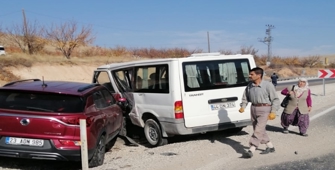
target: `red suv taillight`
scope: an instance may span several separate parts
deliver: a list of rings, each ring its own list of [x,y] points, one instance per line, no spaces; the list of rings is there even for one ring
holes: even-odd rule
[[[80,119],[84,119],[83,118],[77,117],[61,117],[63,118],[59,119],[65,123],[73,125],[80,125]],[[91,117],[87,117],[86,120],[86,126],[89,127],[92,123],[92,119]]]
[[[175,119],[180,119],[184,118],[183,106],[182,101],[176,101],[174,105]]]
[[[67,140],[59,140],[60,143],[65,146],[80,146],[81,145],[81,141],[77,141]]]

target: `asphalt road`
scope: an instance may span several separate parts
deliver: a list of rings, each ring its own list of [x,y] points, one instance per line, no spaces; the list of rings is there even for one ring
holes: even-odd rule
[[[324,156],[306,160],[301,161],[287,162],[283,162],[279,164],[269,167],[261,167],[256,169],[259,170],[334,170],[335,168],[334,159],[335,161],[335,154],[331,153],[332,154],[324,155]]]
[[[289,86],[290,85],[297,84],[298,80],[294,81],[279,81],[277,87],[276,85],[276,90],[279,91],[280,91]],[[323,79],[311,79],[313,80],[308,80],[309,86],[320,85],[324,84],[323,83]],[[331,79],[327,78],[329,79],[325,79],[325,82],[326,84],[335,83],[335,78],[329,78]]]
[[[335,150],[329,149],[329,152],[325,154],[322,156],[315,157],[315,158],[296,161],[288,162],[282,162],[278,164],[271,166],[265,166],[257,168],[257,170],[334,170],[335,168],[335,162],[334,164],[335,156]],[[314,130],[318,129],[335,128],[335,110],[332,111],[324,115],[313,120],[309,129],[314,129]],[[319,140],[317,139],[313,139],[309,138],[308,140]],[[316,146],[319,147],[321,146]]]

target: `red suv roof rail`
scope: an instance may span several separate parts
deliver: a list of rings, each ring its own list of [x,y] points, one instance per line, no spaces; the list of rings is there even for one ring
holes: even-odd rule
[[[25,80],[20,80],[11,82],[4,85],[2,86],[4,87],[12,85],[16,83],[24,82],[29,81],[42,81],[39,79],[23,79]]]

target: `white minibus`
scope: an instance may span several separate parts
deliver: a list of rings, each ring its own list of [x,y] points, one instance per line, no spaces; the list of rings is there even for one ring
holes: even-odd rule
[[[238,132],[243,128],[251,124],[250,114],[248,109],[243,113],[238,113],[242,95],[249,81],[248,77],[250,69],[256,67],[254,59],[252,55],[222,55],[219,53],[202,53],[183,58],[170,58],[142,60],[104,65],[99,67],[94,71],[93,82],[105,85],[116,97],[126,98],[129,104],[129,111],[128,116],[132,124],[144,128],[144,134],[150,145],[155,146],[163,145],[167,143],[167,138],[177,135],[195,134],[228,129]]]

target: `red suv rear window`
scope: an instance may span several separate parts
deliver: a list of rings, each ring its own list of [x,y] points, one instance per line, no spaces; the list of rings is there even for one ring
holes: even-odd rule
[[[51,112],[70,113],[74,113],[83,112],[84,108],[84,103],[81,97],[79,96],[70,95],[53,93],[39,93],[35,92],[17,91],[5,90],[7,91],[0,91],[0,109],[24,110],[28,111]]]

